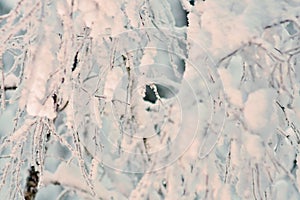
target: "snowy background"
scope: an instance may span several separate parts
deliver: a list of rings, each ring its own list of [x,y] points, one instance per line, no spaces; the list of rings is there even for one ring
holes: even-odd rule
[[[0,199],[74,200],[93,199],[147,199],[151,200],[168,199],[200,200],[205,199],[300,199],[299,147],[300,141],[300,0],[239,0],[142,0],[119,0],[115,1],[93,0],[1,0],[0,8]]]

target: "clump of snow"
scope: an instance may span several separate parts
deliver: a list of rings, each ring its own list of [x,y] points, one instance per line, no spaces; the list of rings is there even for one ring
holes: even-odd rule
[[[245,142],[244,143],[245,148],[249,155],[252,159],[253,161],[260,162],[264,157],[265,156],[264,149],[263,141],[262,141],[260,136],[258,135],[250,134],[246,133],[242,135],[244,136],[242,137]]]
[[[49,96],[47,96],[47,91],[52,88],[47,88],[47,80],[52,72],[53,68],[52,63],[52,52],[47,48],[47,44],[51,46],[48,42],[38,50],[38,55],[32,64],[37,67],[31,71],[28,77],[26,88],[21,92],[23,92],[23,96],[20,102],[20,107],[24,107],[26,104],[26,108],[29,115],[36,116],[47,117],[52,120],[56,115],[53,99]]]
[[[242,107],[244,102],[243,103],[243,98],[242,93],[239,89],[235,87],[234,83],[232,83],[235,76],[229,72],[230,71],[224,68],[219,68],[218,70],[220,77],[222,81],[225,92],[229,99],[232,104],[238,106],[238,107]]]
[[[5,77],[5,86],[11,87],[13,86],[17,86],[17,85],[19,81],[18,77],[17,77],[13,74],[9,74],[9,75]]]
[[[113,99],[114,93],[117,88],[117,87],[120,83],[121,80],[124,75],[121,68],[117,67],[109,71],[106,77],[107,80],[105,84],[104,91],[104,97],[109,101],[111,101]]]
[[[245,120],[247,124],[252,130],[257,131],[261,130],[267,126],[272,126],[272,117],[274,110],[274,108],[276,93],[274,90],[270,89],[259,89],[249,94],[249,95],[245,104],[244,113]]]
[[[87,186],[78,166],[71,164],[61,163],[58,167],[55,173],[46,172],[44,176],[43,183],[45,185],[56,183],[58,183],[66,187],[71,188],[78,191],[82,196],[86,196],[90,198],[93,197],[89,187]],[[97,180],[94,185],[94,189],[96,193],[97,197],[102,198],[124,199],[126,198],[120,193],[114,191],[110,191],[110,190],[104,187]]]

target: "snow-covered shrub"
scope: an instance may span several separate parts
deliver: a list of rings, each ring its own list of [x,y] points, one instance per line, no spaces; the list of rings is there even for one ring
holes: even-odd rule
[[[93,0],[18,0],[0,2],[0,87],[1,106],[0,125],[0,199],[190,199],[299,199],[300,174],[298,169],[300,136],[299,58],[300,52],[300,3],[296,0],[278,2],[274,0],[258,1],[209,0],[205,1],[171,0],[131,0],[115,1]]]

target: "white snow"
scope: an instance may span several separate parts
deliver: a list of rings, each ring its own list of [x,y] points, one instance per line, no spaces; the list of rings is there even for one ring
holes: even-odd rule
[[[261,140],[261,137],[257,135],[250,134],[244,133],[246,134],[243,134],[244,145],[248,154],[252,158],[254,162],[261,162],[262,158],[264,158],[265,157],[264,146]]]
[[[223,69],[219,68],[221,69],[218,69],[219,74],[222,81],[225,92],[229,99],[232,104],[239,107],[242,107],[244,103],[243,100],[243,96],[241,91],[237,88],[237,84],[234,84],[233,81],[235,77],[239,77],[238,76],[234,76],[234,74],[230,73],[229,70]]]
[[[108,73],[106,77],[107,80],[104,89],[104,95],[105,99],[109,102],[113,99],[114,93],[117,88],[118,85],[122,83],[122,78],[124,77],[124,73],[123,73],[121,68],[117,67],[118,68],[113,68],[113,69],[108,71]]]
[[[283,1],[271,0],[217,0],[195,1],[193,6],[189,0],[126,0],[118,1],[90,0],[40,1],[30,14],[33,1],[7,1],[3,4],[19,5],[21,9],[0,17],[0,25],[4,33],[0,35],[1,47],[0,52],[10,54],[9,58],[16,68],[12,68],[4,62],[3,69],[6,86],[17,86],[16,90],[7,91],[2,100],[7,103],[6,110],[0,110],[0,159],[0,196],[6,199],[21,199],[24,188],[30,165],[35,165],[40,153],[45,159],[37,169],[45,169],[40,174],[41,182],[36,199],[49,198],[49,200],[62,198],[64,191],[67,199],[159,199],[265,199],[299,199],[299,163],[300,111],[299,30],[300,2],[296,0]],[[146,85],[150,85],[158,99],[154,102],[145,101]],[[49,151],[34,153],[37,141],[41,148]],[[44,128],[37,134],[36,124]],[[42,136],[33,141],[33,134]],[[77,60],[76,71],[71,70]],[[188,10],[187,17],[181,8]],[[17,39],[19,46],[12,46]],[[185,16],[189,25],[185,28]],[[24,13],[29,15],[23,20]]]
[[[245,104],[244,112],[244,116],[248,126],[254,131],[258,131],[266,127],[267,126],[272,126],[272,115],[274,111],[274,104],[275,104],[274,100],[276,96],[276,92],[274,90],[268,89],[259,89],[249,94],[248,98]]]

